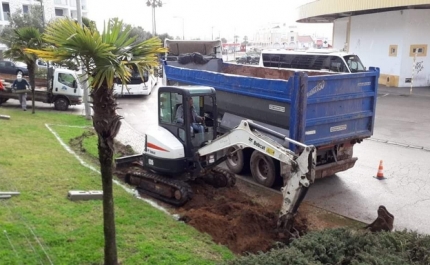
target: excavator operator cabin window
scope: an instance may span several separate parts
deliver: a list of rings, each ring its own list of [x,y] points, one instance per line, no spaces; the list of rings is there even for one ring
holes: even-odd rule
[[[159,106],[160,110],[160,116],[159,118],[161,122],[167,123],[171,123],[172,121],[171,102],[171,94],[170,92],[160,93],[159,104],[161,105]]]

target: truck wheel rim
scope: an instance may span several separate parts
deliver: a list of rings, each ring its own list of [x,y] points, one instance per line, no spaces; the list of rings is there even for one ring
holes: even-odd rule
[[[258,160],[257,169],[257,175],[259,179],[263,180],[263,181],[267,179],[267,175],[268,176],[270,171],[269,167],[267,163],[264,159],[260,159]]]
[[[229,162],[234,165],[237,165],[239,160],[238,153],[239,152],[235,152],[235,153],[230,155],[228,158]],[[235,149],[233,148],[232,148],[228,149],[228,151],[229,153],[235,151]]]

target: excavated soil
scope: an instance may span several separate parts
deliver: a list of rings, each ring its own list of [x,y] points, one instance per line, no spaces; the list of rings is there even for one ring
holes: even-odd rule
[[[278,242],[287,243],[287,234],[276,231],[278,215],[282,200],[281,195],[268,189],[262,189],[246,182],[237,180],[235,187],[227,188],[215,188],[202,181],[190,183],[194,193],[193,199],[186,203],[183,207],[177,208],[158,202],[171,212],[180,215],[180,220],[194,227],[200,232],[209,234],[214,242],[225,245],[235,253],[240,254],[248,252],[255,253],[261,251],[266,251],[273,247]],[[298,215],[296,216],[294,228],[291,232],[296,237],[304,234],[309,230],[319,230],[327,228],[346,226],[351,226],[351,221],[304,203],[300,206]],[[116,155],[123,156],[134,154],[131,147],[116,143]],[[91,136],[90,132],[72,141],[71,145],[83,153],[82,140],[86,137]],[[129,168],[117,168],[114,173],[122,180]],[[147,196],[141,193],[142,198]]]
[[[263,205],[257,202],[251,197],[244,193],[237,187],[216,189],[204,183],[201,182],[192,184],[194,195],[193,199],[177,211],[182,215],[181,220],[194,227],[201,232],[211,235],[215,242],[227,246],[234,252],[240,254],[246,252],[255,253],[259,251],[266,251],[273,247],[276,242],[285,242],[286,239],[285,234],[276,232],[276,226],[278,218],[277,210],[282,202],[279,200],[269,205]],[[296,219],[295,229],[302,235],[307,232],[307,220],[299,215]]]

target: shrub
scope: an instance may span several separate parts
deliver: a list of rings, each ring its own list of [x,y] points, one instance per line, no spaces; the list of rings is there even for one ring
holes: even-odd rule
[[[330,229],[316,232],[312,232],[299,239],[295,240],[287,247],[279,247],[266,253],[253,254],[244,256],[227,263],[231,265],[247,265],[249,264],[282,265],[329,264],[350,264],[354,265],[365,264],[391,265],[410,264],[430,264],[430,236],[425,235],[421,235],[415,232],[402,231],[390,232],[371,233],[366,231],[357,231],[344,228],[339,229]]]

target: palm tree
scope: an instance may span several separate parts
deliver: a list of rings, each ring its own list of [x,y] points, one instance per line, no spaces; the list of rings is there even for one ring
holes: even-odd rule
[[[29,73],[30,84],[32,93],[32,113],[35,114],[35,81],[36,61],[38,58],[37,54],[27,52],[26,50],[27,48],[34,49],[42,49],[44,46],[44,42],[42,38],[42,35],[38,28],[34,27],[21,27],[23,28],[14,29],[12,34],[7,36],[11,38],[7,40],[10,45],[10,49],[4,52],[4,56],[11,59],[18,61],[22,61],[27,64],[27,68]]]
[[[160,40],[156,37],[136,44],[135,39],[129,37],[131,26],[123,27],[123,22],[115,18],[106,23],[102,35],[97,31],[79,25],[71,19],[65,18],[55,20],[46,28],[44,39],[51,47],[40,50],[29,50],[46,60],[57,62],[67,59],[74,59],[83,63],[87,73],[91,78],[90,87],[90,95],[93,100],[93,125],[98,136],[98,149],[101,171],[103,194],[103,210],[105,245],[105,264],[117,264],[117,256],[113,199],[112,176],[114,145],[114,139],[120,129],[122,117],[116,114],[116,103],[113,92],[114,77],[126,84],[132,74],[127,65],[135,65],[143,78],[143,70],[158,66],[158,54],[166,52]]]

